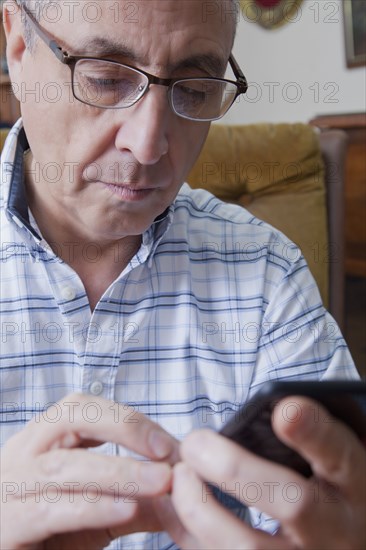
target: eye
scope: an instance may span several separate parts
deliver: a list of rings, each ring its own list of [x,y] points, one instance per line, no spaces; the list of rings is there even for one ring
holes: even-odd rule
[[[134,104],[146,91],[149,82],[147,77],[135,69],[112,61],[86,58],[79,59],[75,67],[74,74],[74,94],[84,102],[94,105],[127,107]]]
[[[109,87],[113,86],[114,87],[122,85],[125,85],[127,81],[122,79],[112,78],[92,77],[88,76],[87,79],[93,84],[98,86]]]
[[[84,71],[80,76],[82,78],[90,85],[106,88],[136,88],[137,84],[133,79],[120,74],[119,72],[110,74],[112,73],[88,72]]]
[[[201,89],[200,89],[195,86],[188,84],[177,84],[174,89],[175,96],[175,100],[180,101],[187,101],[196,103],[204,101],[206,97],[206,93]]]

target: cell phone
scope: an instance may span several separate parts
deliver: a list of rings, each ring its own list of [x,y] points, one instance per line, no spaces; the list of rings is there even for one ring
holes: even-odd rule
[[[291,404],[292,411],[288,410],[290,421],[296,422],[296,416],[301,414],[301,407],[297,405],[295,396],[304,396],[314,399],[326,408],[332,416],[339,419],[350,427],[366,446],[366,382],[362,381],[339,381],[277,382],[267,382],[260,389],[234,416],[224,427],[220,433],[244,447],[262,457],[291,468],[306,477],[310,477],[312,473],[311,467],[305,459],[278,439],[272,429],[271,418],[275,406],[283,397],[294,396],[294,400]],[[319,415],[319,410],[314,406],[314,421],[325,422]],[[286,409],[282,413],[286,415]]]

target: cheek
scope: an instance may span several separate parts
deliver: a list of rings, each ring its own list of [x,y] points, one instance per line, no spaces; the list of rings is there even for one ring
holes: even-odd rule
[[[187,121],[188,124],[186,129],[183,128],[181,132],[181,138],[182,140],[180,144],[179,151],[181,153],[182,169],[181,177],[185,180],[191,169],[195,163],[201,151],[206,139],[210,127],[210,123],[196,123]],[[183,150],[185,154],[182,154]],[[184,161],[182,160],[184,155]]]
[[[97,140],[90,130],[93,124],[85,124],[88,119],[83,112],[83,106],[76,108],[67,101],[62,100],[53,105],[49,103],[41,105],[28,103],[24,103],[22,109],[23,123],[34,159],[39,163],[43,175],[52,179],[53,171],[52,166],[58,169],[67,185],[77,185],[82,179],[83,169],[95,161],[96,156],[96,143],[100,144],[100,138]]]
[[[67,122],[70,118],[69,111],[69,104],[63,96],[51,95],[51,92],[44,87],[40,81],[34,84],[34,93],[22,94],[21,112],[24,126],[33,155],[41,161],[43,155],[43,161],[53,162],[57,162],[59,153],[61,154],[69,140],[67,126]],[[53,96],[55,101],[51,101]]]

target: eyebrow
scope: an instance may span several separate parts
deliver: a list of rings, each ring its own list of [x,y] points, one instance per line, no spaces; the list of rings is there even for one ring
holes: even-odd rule
[[[187,68],[200,69],[212,75],[217,76],[222,76],[225,72],[227,64],[227,59],[226,61],[220,57],[212,53],[207,54],[200,54],[189,57],[177,62],[171,69],[175,70]]]
[[[74,50],[77,55],[99,55],[120,56],[127,57],[134,61],[138,61],[138,56],[129,48],[125,45],[103,37],[94,37],[96,38],[86,40],[80,44],[79,44],[78,48]]]
[[[76,55],[94,55],[102,57],[121,57],[129,60],[129,62],[136,63],[144,67],[149,65],[148,60],[143,56],[141,56],[124,44],[104,37],[96,37],[90,40],[87,40],[79,45]],[[213,53],[207,53],[190,56],[167,66],[166,68],[169,73],[183,69],[199,69],[204,71],[211,75],[218,76],[222,76],[226,71],[227,61]]]

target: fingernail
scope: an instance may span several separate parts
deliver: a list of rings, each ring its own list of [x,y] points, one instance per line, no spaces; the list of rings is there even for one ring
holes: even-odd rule
[[[173,445],[170,436],[160,431],[155,430],[150,433],[149,439],[149,443],[154,453],[157,458],[162,458],[166,457],[171,453],[173,449]]]

